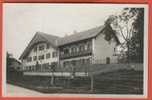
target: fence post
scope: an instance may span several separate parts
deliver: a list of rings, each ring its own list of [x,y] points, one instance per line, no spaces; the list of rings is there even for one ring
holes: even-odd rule
[[[54,84],[54,75],[52,71],[51,83],[52,87]]]
[[[91,92],[95,91],[94,90],[94,77],[95,76],[91,75],[91,85],[90,89],[91,87]]]

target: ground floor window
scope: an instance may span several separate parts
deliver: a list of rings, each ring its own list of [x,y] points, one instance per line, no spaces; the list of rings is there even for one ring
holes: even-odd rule
[[[40,55],[39,58],[39,60],[43,60],[44,59],[44,55]]]
[[[52,52],[52,58],[57,57],[57,52]]]

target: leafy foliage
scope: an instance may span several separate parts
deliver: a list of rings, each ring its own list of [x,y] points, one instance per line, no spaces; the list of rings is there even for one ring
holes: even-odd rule
[[[121,50],[126,53],[122,53],[122,54],[126,54],[127,58],[126,58],[128,62],[143,62],[143,40],[144,34],[143,36],[144,28],[144,8],[126,8],[120,13],[122,14],[117,15],[113,15],[109,16],[109,17],[105,22],[105,26],[107,27],[111,26],[114,31],[113,33],[116,35],[112,35],[108,33],[105,35],[107,35],[106,38],[107,41],[110,41],[112,37],[117,36],[118,36],[121,41],[121,46],[119,47],[123,48]]]

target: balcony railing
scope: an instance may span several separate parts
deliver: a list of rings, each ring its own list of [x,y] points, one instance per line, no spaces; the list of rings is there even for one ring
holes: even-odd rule
[[[83,56],[90,55],[92,54],[92,50],[88,50],[86,51],[75,52],[71,53],[65,54],[60,55],[61,60],[62,59],[65,59],[73,57]]]

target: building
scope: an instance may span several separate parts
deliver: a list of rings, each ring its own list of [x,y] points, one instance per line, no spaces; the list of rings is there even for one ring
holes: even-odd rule
[[[24,67],[24,70],[46,71],[54,67],[60,66],[60,68],[68,69],[73,68],[80,67],[81,65],[94,64],[98,63],[103,64],[117,63],[116,48],[119,43],[119,39],[115,35],[112,30],[111,27],[100,26],[91,29],[80,32],[75,32],[72,35],[64,37],[59,37],[46,34],[41,32],[37,32],[22,54],[20,57]]]
[[[7,53],[7,64],[6,62],[7,68],[7,72],[14,71],[22,71],[22,66],[21,62],[20,62],[16,59],[14,58],[12,54]]]
[[[26,70],[38,70],[36,71],[48,70],[49,66],[54,63],[57,63],[59,60],[59,56],[57,56],[58,53],[57,42],[59,38],[59,37],[46,34],[39,32],[37,32],[26,48],[20,57],[21,60],[24,67],[23,69]]]

